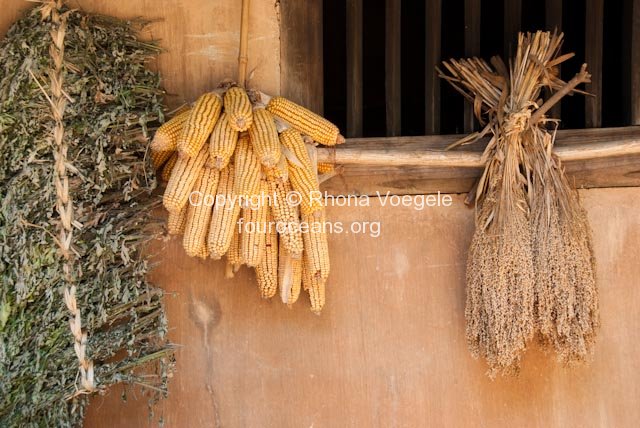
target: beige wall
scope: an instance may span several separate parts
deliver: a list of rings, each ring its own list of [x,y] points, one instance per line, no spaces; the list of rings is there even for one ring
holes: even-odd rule
[[[382,207],[375,199],[369,208],[331,208],[328,215],[332,221],[381,221],[382,233],[378,239],[351,234],[331,235],[332,269],[325,312],[319,318],[308,311],[306,295],[291,310],[276,301],[260,300],[251,271],[244,270],[233,280],[224,280],[221,263],[185,257],[178,240],[168,241],[152,279],[173,295],[166,298],[172,341],[180,345],[177,352],[177,372],[170,385],[170,396],[156,408],[156,418],[162,416],[167,427],[227,426],[232,427],[368,427],[479,426],[634,427],[640,419],[640,289],[636,284],[640,273],[640,188],[587,190],[581,193],[593,226],[601,298],[602,328],[592,365],[568,370],[559,366],[534,345],[525,356],[521,376],[491,381],[485,376],[485,363],[471,359],[464,341],[464,273],[467,247],[473,230],[473,214],[456,195],[453,206],[423,210]],[[74,3],[88,10],[128,17],[141,15],[165,19],[151,27],[151,36],[161,39],[168,52],[160,56],[159,65],[173,103],[193,98],[235,72],[240,0],[183,1],[167,0],[105,1],[93,0]],[[280,88],[278,16],[274,0],[253,0],[249,69],[256,68],[254,84],[274,94]],[[122,404],[119,389],[92,400],[86,427],[127,427],[156,426],[148,420],[147,400],[137,392]],[[4,31],[23,0],[4,0],[0,31]]]
[[[236,79],[239,38],[240,12],[241,0],[69,0],[67,4],[87,11],[126,18],[141,17],[158,20],[145,31],[145,37],[160,40],[161,46],[167,50],[159,57],[157,65],[162,73],[164,86],[169,96],[169,102],[173,105],[192,100],[205,91],[216,87],[220,81],[226,78]],[[279,13],[276,1],[255,0],[251,2],[248,71],[253,71],[250,85],[257,87],[268,93],[280,93],[280,70]],[[10,24],[20,15],[20,11],[33,5],[24,0],[2,0],[2,14],[0,18],[0,35],[4,36]]]

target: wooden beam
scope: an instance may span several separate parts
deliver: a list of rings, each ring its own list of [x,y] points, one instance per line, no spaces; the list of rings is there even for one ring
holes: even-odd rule
[[[462,149],[444,152],[443,148],[460,138],[459,134],[443,136],[349,139],[342,147],[318,149],[318,160],[322,162],[333,162],[343,167],[343,173],[323,183],[323,189],[332,194],[364,194],[373,195],[378,191],[384,192],[389,191],[395,194],[415,194],[438,192],[456,193],[467,192],[484,167],[480,155],[487,140]],[[555,151],[562,161],[575,187],[603,187],[640,186],[640,127],[594,129],[558,131]]]
[[[465,168],[479,168],[484,166],[481,152],[467,151],[415,150],[398,151],[391,147],[386,149],[365,149],[358,147],[346,147],[335,150],[327,149],[319,149],[318,162],[332,162],[342,165],[350,164],[376,166],[411,166]],[[563,162],[608,158],[620,156],[640,156],[640,134],[637,139],[624,142],[615,141],[598,143],[585,143],[568,146],[555,147],[554,151]]]
[[[586,0],[585,44],[585,59],[591,74],[591,83],[586,85],[586,90],[595,96],[585,98],[585,126],[588,128],[601,126],[602,92],[603,21],[604,11],[604,0]]]
[[[546,29],[550,31],[555,31],[562,32],[562,20],[563,12],[562,14],[563,0],[546,0],[545,5],[545,19]],[[561,119],[561,103],[559,102],[551,108],[549,116],[554,118]],[[562,66],[558,66],[559,73]]]
[[[508,63],[508,59],[515,53],[515,49],[517,45],[517,35],[521,28],[522,4],[522,0],[504,0],[504,6],[503,41],[504,45],[503,50],[505,63]]]
[[[435,69],[441,60],[441,0],[426,0],[425,63],[425,134],[436,134],[440,132],[440,80]]]
[[[401,134],[401,0],[386,0],[385,5],[385,34],[385,82],[386,104],[386,132],[387,136],[397,136]]]
[[[632,0],[631,24],[630,28],[631,34],[631,42],[630,75],[631,83],[630,81],[631,120],[631,124],[636,125],[640,125],[640,0]]]
[[[280,52],[281,57],[280,70],[281,94],[319,114],[323,114],[323,41],[322,26],[323,9],[322,0],[309,0],[302,2],[295,0],[280,0]]]
[[[468,57],[480,56],[481,38],[480,26],[481,24],[481,0],[465,0],[464,6],[465,20],[464,40],[465,46],[465,56]],[[475,127],[475,120],[473,110],[473,106],[469,103],[465,102],[464,107],[464,132],[469,133],[473,131]]]
[[[347,44],[346,48],[347,64],[347,137],[360,137],[363,133],[363,0],[347,0],[346,5],[346,40]]]

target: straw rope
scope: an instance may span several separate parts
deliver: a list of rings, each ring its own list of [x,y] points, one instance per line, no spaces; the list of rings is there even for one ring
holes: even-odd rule
[[[43,20],[49,17],[53,25],[50,33],[52,41],[50,48],[50,55],[53,65],[50,75],[50,87],[51,95],[49,99],[53,118],[55,122],[52,135],[55,146],[54,156],[55,164],[54,182],[56,190],[56,209],[60,217],[59,235],[57,242],[64,260],[63,269],[66,284],[63,291],[65,304],[69,311],[69,326],[74,339],[74,349],[79,362],[80,381],[78,390],[69,399],[81,394],[90,393],[96,390],[93,363],[86,355],[87,341],[87,333],[82,331],[82,320],[76,297],[76,289],[73,271],[74,254],[72,249],[73,227],[82,227],[73,217],[73,200],[69,193],[69,183],[68,168],[71,161],[67,158],[68,146],[64,137],[65,132],[63,118],[67,102],[71,101],[63,89],[64,75],[64,43],[67,26],[67,13],[60,13],[63,5],[63,0],[52,0],[42,4],[41,11]]]

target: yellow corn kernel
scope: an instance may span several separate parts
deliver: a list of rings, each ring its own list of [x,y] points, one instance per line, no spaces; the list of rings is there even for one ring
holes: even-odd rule
[[[220,172],[214,168],[209,168],[205,166],[201,169],[199,177],[189,198],[187,213],[187,218],[183,242],[183,246],[188,256],[193,257],[198,256],[207,245],[207,240],[213,209],[211,203],[215,197],[218,185]]]
[[[331,163],[318,163],[317,168],[318,174],[324,174],[333,172],[335,169],[335,165]]]
[[[281,299],[283,303],[290,305],[296,302],[300,293],[302,277],[302,258],[293,258],[290,252],[282,246],[282,236],[280,236],[278,266],[278,284],[279,286]]]
[[[182,157],[193,157],[197,155],[209,137],[220,115],[222,108],[222,102],[221,97],[216,93],[210,92],[202,95],[196,102],[188,117],[177,143],[177,148]]]
[[[280,239],[281,246],[290,252],[294,258],[300,258],[303,250],[303,244],[302,235],[299,222],[299,211],[297,206],[292,204],[288,197],[291,193],[292,189],[290,183],[286,180],[282,179],[277,166],[267,171],[266,175],[269,193],[270,209],[276,223]]]
[[[331,146],[342,143],[345,141],[343,136],[339,134],[339,129],[333,124],[324,118],[297,104],[283,97],[274,97],[268,103],[267,108],[272,114],[280,118],[304,134],[309,136],[314,140],[322,144]]]
[[[167,230],[170,235],[178,235],[184,233],[187,217],[187,205],[180,211],[169,212],[168,216],[167,225]]]
[[[237,223],[240,212],[240,204],[233,192],[235,176],[235,168],[233,164],[229,164],[220,174],[220,178],[216,194],[216,202],[213,209],[207,242],[211,258],[216,259],[220,259],[229,250]]]
[[[224,110],[228,114],[230,126],[238,132],[247,131],[252,125],[253,121],[252,106],[246,91],[240,87],[230,87],[224,95]]]
[[[190,193],[199,175],[200,171],[205,164],[209,156],[208,143],[201,148],[199,153],[195,156],[190,158],[178,156],[178,160],[176,162],[172,172],[163,197],[163,204],[168,211],[179,211],[187,204]]]
[[[239,133],[231,127],[226,113],[222,113],[212,132],[210,142],[210,161],[217,169],[222,170],[227,166],[236,148]]]
[[[191,109],[187,109],[179,113],[171,119],[158,128],[151,144],[151,149],[155,151],[175,151],[177,148],[177,144],[185,124],[191,112]]]
[[[235,171],[234,190],[234,194],[241,198],[243,203],[248,199],[256,195],[259,191],[261,171],[260,163],[256,156],[249,138],[247,134],[242,134],[238,142],[234,157]]]
[[[156,151],[152,149],[150,155],[152,166],[155,172],[160,170],[160,169],[165,163],[175,152],[173,151]]]
[[[300,195],[300,211],[304,214],[314,213],[323,209],[323,205],[319,188],[319,184],[317,175],[307,151],[306,146],[299,132],[293,129],[288,129],[280,134],[280,142],[284,146],[289,170],[289,177],[292,187]]]
[[[161,172],[160,177],[162,181],[167,182],[170,180],[173,170],[176,164],[178,159],[178,155],[177,152],[173,152],[173,153],[166,163],[164,165]]]
[[[278,258],[279,254],[278,245],[278,235],[271,215],[267,215],[267,228],[265,236],[264,254],[262,255],[260,263],[255,267],[256,275],[260,292],[263,298],[270,298],[274,296],[277,290],[278,282]]]
[[[269,207],[266,198],[268,190],[266,179],[261,179],[259,196],[258,200],[253,199],[253,203],[243,207],[243,217],[241,238],[242,254],[243,261],[249,266],[253,267],[258,266],[264,253],[267,231],[267,217],[269,213]]]
[[[267,110],[260,108],[253,111],[253,124],[249,130],[250,136],[254,151],[263,166],[270,168],[275,166],[278,162],[281,156],[280,144],[277,129],[272,115]]]
[[[304,250],[304,258],[311,275],[315,277],[319,277],[326,280],[329,274],[330,266],[327,237],[325,226],[325,215],[323,210],[319,219],[316,219],[314,215],[303,215],[302,220],[305,225],[303,232]]]

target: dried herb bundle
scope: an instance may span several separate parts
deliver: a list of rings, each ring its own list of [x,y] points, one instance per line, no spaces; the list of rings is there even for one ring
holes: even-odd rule
[[[151,195],[156,180],[146,165],[147,127],[162,115],[161,93],[158,74],[148,71],[145,64],[159,51],[154,45],[137,40],[134,24],[67,9],[58,2],[48,2],[14,24],[0,48],[0,141],[0,426],[70,426],[80,424],[87,398],[85,384],[79,385],[78,359],[92,362],[93,366],[85,375],[97,391],[122,381],[150,387],[156,393],[164,394],[172,357],[170,348],[165,341],[166,323],[160,291],[145,281],[148,265],[140,250],[153,234],[149,213],[158,202]],[[61,253],[61,189],[71,197],[72,238],[67,246],[72,264]],[[81,313],[82,331],[71,334],[69,314],[62,291],[72,280],[75,290],[75,304]],[[64,146],[65,181],[60,179],[60,148]],[[64,99],[63,117],[57,119],[54,108]],[[52,48],[53,36],[63,32],[59,45]],[[87,355],[77,356],[73,345],[82,346]],[[150,362],[157,362],[143,373],[138,369]],[[65,55],[56,63],[54,50]],[[52,16],[64,19],[64,28]]]
[[[533,34],[520,34],[517,53],[509,68],[498,58],[492,58],[491,65],[477,58],[448,61],[444,63],[447,73],[440,71],[440,75],[448,81],[474,105],[475,114],[484,127],[482,131],[462,139],[464,143],[472,142],[485,135],[492,135],[483,155],[487,165],[476,189],[476,229],[471,245],[467,267],[467,340],[473,355],[485,357],[490,367],[490,375],[516,371],[528,341],[538,332],[543,342],[552,344],[562,361],[567,363],[584,360],[590,354],[599,320],[595,272],[589,225],[575,190],[570,187],[559,160],[552,152],[555,133],[550,133],[545,126],[558,122],[545,117],[545,113],[565,95],[578,91],[576,87],[590,78],[585,65],[572,81],[564,82],[558,76],[558,65],[573,55],[560,55],[563,34],[537,32]],[[543,104],[540,98],[544,89],[554,94]]]

